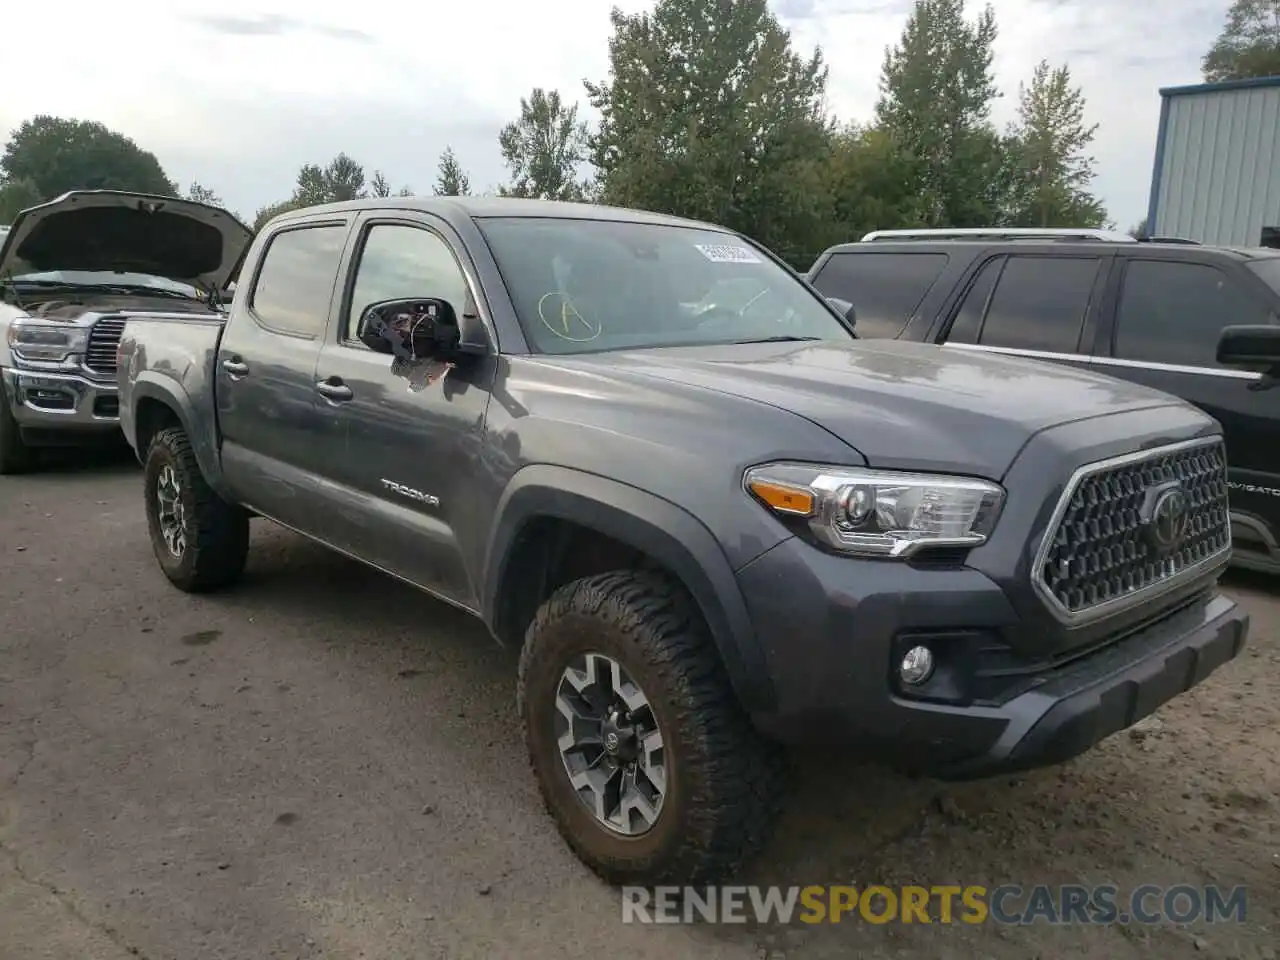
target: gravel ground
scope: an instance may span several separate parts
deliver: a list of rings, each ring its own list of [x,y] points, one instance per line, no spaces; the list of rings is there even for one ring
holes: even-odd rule
[[[1118,735],[1069,765],[1023,777],[959,786],[905,780],[828,755],[800,757],[798,792],[775,842],[743,882],[897,884],[1243,884],[1249,888],[1246,923],[1148,927],[875,925],[848,919],[836,926],[624,926],[618,894],[597,882],[566,851],[543,812],[525,763],[513,706],[514,660],[464,615],[282,530],[256,525],[248,577],[232,595],[193,599],[170,588],[153,563],[141,513],[138,468],[120,459],[67,461],[34,478],[0,478],[0,568],[4,599],[0,654],[0,959],[271,958],[733,958],[1056,958],[1220,957],[1274,959],[1280,942],[1280,734],[1280,586],[1232,575],[1226,588],[1255,614],[1247,653],[1136,730]]]

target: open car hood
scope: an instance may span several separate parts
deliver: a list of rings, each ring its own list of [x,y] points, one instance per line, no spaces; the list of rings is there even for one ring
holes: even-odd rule
[[[111,190],[72,191],[21,212],[10,226],[0,249],[0,277],[12,272],[73,271],[118,271],[150,274],[218,290],[225,288],[237,273],[253,237],[252,231],[225,210],[188,200]]]

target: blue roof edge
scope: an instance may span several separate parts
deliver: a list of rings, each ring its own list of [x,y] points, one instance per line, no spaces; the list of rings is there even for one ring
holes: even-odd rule
[[[1160,96],[1164,98],[1204,93],[1221,92],[1257,88],[1280,87],[1280,75],[1272,76],[1178,86],[1166,87],[1159,90]]]

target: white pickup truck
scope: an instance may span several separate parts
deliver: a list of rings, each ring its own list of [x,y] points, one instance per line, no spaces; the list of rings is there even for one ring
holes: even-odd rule
[[[118,191],[74,191],[20,213],[14,223],[0,230],[0,405],[0,474],[26,472],[38,465],[38,448],[122,440],[118,415],[116,353],[126,314],[217,315],[253,233],[227,211],[190,201]]]

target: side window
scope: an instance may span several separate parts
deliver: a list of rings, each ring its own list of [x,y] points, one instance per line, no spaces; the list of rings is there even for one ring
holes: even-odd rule
[[[347,340],[355,340],[360,316],[370,304],[386,300],[434,297],[449,301],[459,315],[466,309],[469,291],[463,272],[447,243],[433,232],[421,227],[398,224],[379,224],[369,229],[359,261],[345,329]]]
[[[1076,353],[1099,266],[1098,258],[1057,258],[1022,256],[1009,256],[988,303],[978,340],[983,345],[1061,353]]]
[[[1250,298],[1230,277],[1216,267],[1182,261],[1132,260],[1126,265],[1117,311],[1113,353],[1119,358],[1192,366],[1216,367],[1216,343],[1223,327],[1233,324],[1267,324],[1268,312]]]
[[[262,324],[275,331],[298,335],[318,337],[323,335],[329,315],[332,295],[348,227],[342,224],[285,229],[270,240],[251,295],[250,307]]]
[[[914,312],[947,265],[948,257],[945,253],[920,252],[908,253],[835,253],[814,278],[814,286],[824,295],[845,300],[853,304],[856,314],[856,330],[859,336],[867,338],[893,338],[900,334]]]
[[[982,322],[996,280],[1003,266],[1005,258],[995,257],[985,263],[980,269],[966,293],[946,338],[948,342],[977,344]]]

